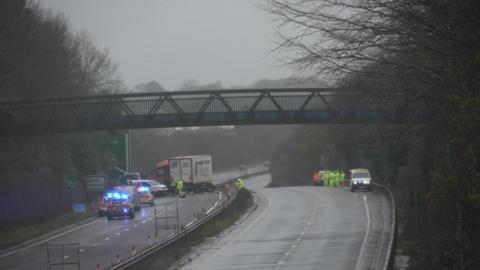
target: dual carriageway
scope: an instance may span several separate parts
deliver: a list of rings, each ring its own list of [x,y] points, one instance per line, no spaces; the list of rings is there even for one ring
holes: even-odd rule
[[[252,210],[239,222],[220,237],[207,241],[190,254],[188,262],[180,265],[184,269],[373,269],[384,269],[392,226],[391,205],[386,197],[377,191],[369,193],[359,192],[353,193],[344,188],[314,187],[310,186],[274,188],[265,188],[270,181],[270,174],[262,174],[246,179],[246,187],[255,193],[256,211]],[[80,269],[106,269],[114,263],[146,248],[156,240],[154,236],[154,207],[142,207],[141,212],[132,220],[124,219],[108,221],[104,218],[95,218],[90,222],[35,243],[5,252],[0,253],[0,269],[46,269],[47,265],[46,244],[79,243]],[[179,201],[180,224],[184,225],[193,221],[196,214],[204,212],[214,204],[217,199],[216,193],[190,195]],[[76,259],[75,251],[66,249],[62,253],[58,250],[49,254],[67,262]],[[237,177],[238,171],[215,173],[214,177],[216,184]],[[162,211],[161,203],[174,202],[177,198],[156,198],[157,211]],[[249,168],[249,172],[265,170],[262,165],[254,168]],[[159,231],[159,238],[172,232],[172,230]],[[72,265],[63,269],[76,269],[77,265]]]

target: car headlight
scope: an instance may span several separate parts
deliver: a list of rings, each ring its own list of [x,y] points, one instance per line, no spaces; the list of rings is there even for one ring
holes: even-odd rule
[[[367,180],[363,182],[365,182],[365,184],[369,184],[370,182],[371,181]]]

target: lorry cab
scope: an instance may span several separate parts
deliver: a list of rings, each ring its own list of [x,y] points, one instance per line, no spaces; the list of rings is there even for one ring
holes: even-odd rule
[[[366,190],[371,191],[371,176],[368,170],[369,169],[365,169],[361,168],[363,169],[354,169],[350,170],[350,186],[351,192],[353,192],[357,189],[362,189]]]

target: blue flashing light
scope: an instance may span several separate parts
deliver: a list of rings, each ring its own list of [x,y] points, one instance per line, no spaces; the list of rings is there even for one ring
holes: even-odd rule
[[[127,213],[128,209],[124,208],[126,209],[123,209],[124,213]]]
[[[125,199],[123,200],[129,199],[129,194],[121,192],[108,192],[106,196],[107,199]]]
[[[143,186],[142,186],[138,188],[138,191],[141,192],[145,192],[149,191],[149,187]]]

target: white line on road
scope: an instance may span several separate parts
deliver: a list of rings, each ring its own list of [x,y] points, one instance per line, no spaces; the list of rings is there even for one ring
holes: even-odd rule
[[[124,229],[124,231],[129,231],[129,228],[125,228],[127,229]]]
[[[86,250],[82,248],[78,250],[80,251],[78,252],[84,252]]]
[[[69,258],[70,256],[69,255],[65,255],[64,258],[65,259]]]
[[[108,237],[103,240],[107,241],[111,238]]]
[[[364,238],[355,267],[354,269],[356,270],[360,269],[360,262],[364,252],[365,247],[367,243],[370,227],[371,223],[371,219],[369,209],[367,202],[367,197],[365,193],[363,196],[364,205],[366,210],[367,222],[367,224]]]
[[[104,219],[98,219],[91,222],[77,227],[58,234],[38,242],[34,243],[22,248],[17,249],[2,255],[0,255],[0,258],[15,254],[22,251],[30,248],[44,243],[62,236],[67,234],[85,227],[103,220]]]
[[[114,234],[117,236],[119,236],[121,234],[118,232]]]
[[[94,243],[94,244],[91,245],[93,246],[98,246],[98,243]]]
[[[227,243],[220,249],[219,249],[210,257],[216,257],[220,251],[225,249],[232,245],[238,238],[244,234],[251,228],[264,216],[265,216],[271,206],[272,202],[271,197],[266,193],[261,191],[257,191],[263,193],[267,198],[267,206],[262,213],[258,216],[242,231],[238,234],[231,240]],[[198,269],[201,269],[201,265],[206,261],[204,261],[199,265]]]

